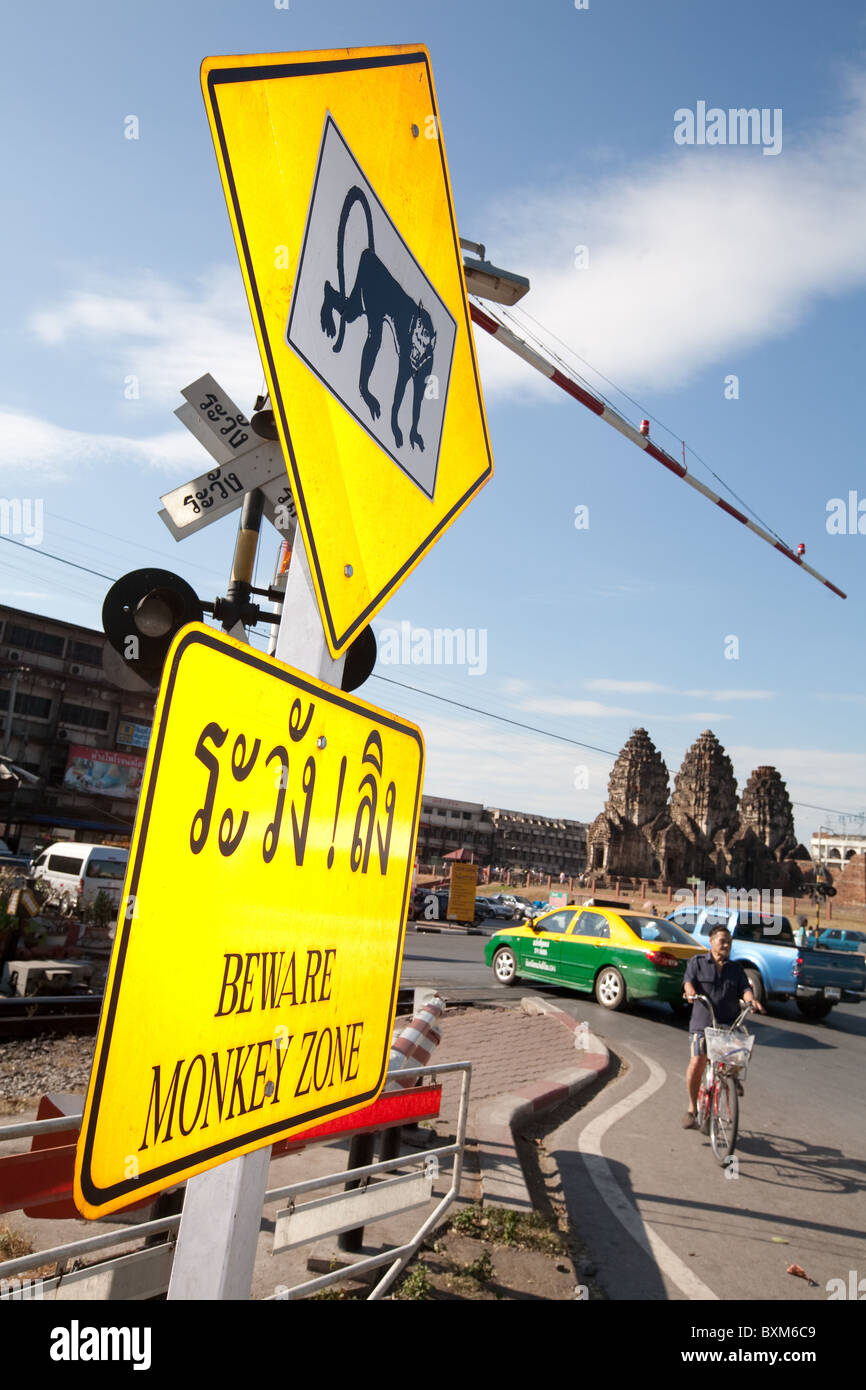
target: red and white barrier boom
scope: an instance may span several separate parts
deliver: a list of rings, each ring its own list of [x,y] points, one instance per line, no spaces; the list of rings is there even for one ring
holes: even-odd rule
[[[690,474],[686,466],[651,441],[647,435],[636,429],[612,408],[554,365],[512,331],[474,303],[470,302],[471,319],[550,380],[680,478],[840,597],[845,599],[847,595],[808,564],[805,560]]]

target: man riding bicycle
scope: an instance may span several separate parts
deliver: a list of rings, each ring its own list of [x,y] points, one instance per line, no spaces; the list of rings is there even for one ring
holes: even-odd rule
[[[705,1003],[696,997],[702,993],[710,1001],[718,1027],[732,1024],[739,1012],[739,999],[743,999],[761,1013],[766,1011],[752,992],[745,972],[740,964],[729,959],[732,941],[731,934],[725,926],[719,924],[712,927],[709,936],[709,952],[692,958],[687,965],[684,980],[684,996],[694,1006],[689,1030],[690,1044],[690,1058],[686,1074],[686,1081],[689,1107],[681,1122],[684,1129],[695,1128],[698,1096],[706,1058],[705,1028],[712,1025],[712,1019]]]

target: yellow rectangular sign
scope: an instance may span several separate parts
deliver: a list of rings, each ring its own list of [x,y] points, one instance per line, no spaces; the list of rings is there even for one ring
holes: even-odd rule
[[[493,469],[444,147],[429,55],[422,45],[209,58],[202,65],[202,86],[247,294],[329,647],[335,655],[346,649],[490,477]]]
[[[300,1128],[374,1100],[383,1086],[398,985],[423,771],[423,739],[417,727],[331,688],[205,626],[192,625],[180,631],[165,662],[76,1160],[75,1200],[88,1217],[100,1216]]]
[[[447,915],[449,919],[472,922],[475,917],[476,907],[477,867],[474,863],[452,862],[450,872],[450,883]]]

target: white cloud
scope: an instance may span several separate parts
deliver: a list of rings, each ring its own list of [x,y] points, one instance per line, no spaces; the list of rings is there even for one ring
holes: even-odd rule
[[[501,689],[504,694],[514,696],[518,696],[523,694],[531,688],[531,682],[520,678],[508,677],[501,681]]]
[[[766,690],[732,690],[721,688],[714,690],[689,689],[681,693],[690,698],[702,698],[723,701],[769,700],[774,698],[774,692]]]
[[[678,386],[697,370],[792,330],[817,300],[866,283],[861,231],[866,222],[866,75],[857,72],[849,79],[843,114],[812,134],[798,138],[786,130],[784,150],[774,159],[763,158],[758,148],[675,147],[671,106],[671,147],[654,162],[599,181],[550,189],[515,188],[488,214],[486,240],[496,261],[530,277],[533,286],[525,304],[548,342],[553,333],[627,389]],[[154,273],[85,285],[56,307],[38,307],[30,317],[30,330],[48,347],[59,349],[86,343],[91,360],[102,354],[105,375],[138,375],[144,402],[175,406],[180,388],[210,370],[243,408],[249,408],[262,383],[260,359],[237,266],[217,265],[190,283],[175,283]],[[479,329],[475,334],[484,392],[540,395],[549,405],[566,399],[549,382]],[[589,268],[575,269],[575,245],[589,246]],[[518,331],[525,336],[537,330],[517,306]]]
[[[65,478],[88,467],[106,465],[157,469],[180,477],[202,473],[206,459],[201,447],[191,434],[178,424],[175,429],[139,439],[121,435],[74,430],[55,425],[31,415],[0,406],[0,470],[11,469],[16,476],[24,472],[38,475],[40,483]]]
[[[596,678],[583,682],[587,689],[617,693],[648,694],[668,694],[679,695],[692,699],[710,699],[722,701],[767,700],[774,698],[774,692],[767,690],[741,690],[720,688],[714,689],[682,689],[678,687],[647,681],[633,681]],[[719,718],[718,713],[708,717]]]
[[[840,693],[818,692],[817,699],[846,703],[866,703],[866,694],[860,693]]]
[[[785,782],[791,797],[850,813],[866,809],[866,754],[852,751],[832,752],[818,748],[741,746],[726,749],[734,763],[741,789],[751,772],[758,766],[769,765],[776,768]]]
[[[490,215],[485,239],[497,262],[529,277],[533,286],[525,303],[532,317],[627,389],[675,387],[708,364],[730,362],[733,354],[791,331],[817,300],[866,284],[862,231],[866,221],[866,75],[857,71],[848,81],[843,114],[813,133],[786,131],[784,149],[776,158],[763,158],[758,148],[675,148],[654,162],[599,183],[548,190],[516,189]],[[485,393],[531,389],[551,399],[562,396],[529,367],[477,329]],[[589,247],[589,269],[576,269],[574,249],[579,243]]]
[[[645,716],[647,723],[660,721],[664,722],[689,723],[705,726],[709,723],[717,723],[732,719],[732,715],[718,711],[696,711],[675,714],[663,713],[652,713]]]
[[[506,730],[485,720],[477,722],[425,714],[421,720],[426,748],[425,791],[429,794],[463,799],[501,807],[578,820],[594,820],[605,800],[612,759],[515,729]]]
[[[587,689],[617,693],[633,693],[637,694],[654,693],[665,693],[671,688],[660,684],[648,681],[635,681],[595,678],[582,682]]]
[[[595,717],[606,718],[631,718],[638,717],[638,711],[622,707],[609,706],[597,701],[579,700],[553,696],[549,697],[532,697],[519,700],[519,708],[525,712],[542,713],[557,717],[574,718],[591,718]]]
[[[613,757],[485,720],[431,713],[427,702],[418,702],[407,692],[399,699],[389,700],[389,707],[422,725],[426,749],[425,790],[430,794],[590,822],[603,810]],[[740,794],[756,766],[776,766],[793,800],[834,809],[848,815],[865,810],[866,753],[836,753],[817,748],[776,747],[742,745],[725,748],[732,761]],[[796,805],[797,832],[802,839],[827,818],[827,814]],[[684,753],[656,743],[673,780]],[[709,716],[693,714],[674,717],[697,722]]]
[[[121,381],[128,373],[138,377],[142,403],[173,408],[180,403],[180,389],[209,371],[221,383],[242,410],[249,409],[262,384],[261,362],[238,268],[220,265],[186,286],[149,273],[115,283],[108,281],[74,292],[56,308],[35,310],[28,322],[32,332],[47,346],[57,348],[86,344],[91,359],[102,360],[104,373]]]

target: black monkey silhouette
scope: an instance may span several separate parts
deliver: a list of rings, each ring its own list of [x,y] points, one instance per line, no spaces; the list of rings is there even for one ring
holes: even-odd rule
[[[425,444],[417,428],[426,384],[432,370],[436,336],[429,313],[406,293],[375,253],[372,219],[369,203],[363,191],[354,185],[347,193],[340,216],[337,237],[338,290],[326,280],[320,317],[323,331],[330,337],[336,337],[333,352],[342,350],[346,325],[365,313],[367,318],[367,337],[361,356],[359,382],[360,393],[375,420],[380,414],[380,403],[369,389],[369,380],[380,349],[384,323],[388,321],[393,333],[398,356],[398,372],[391,412],[391,427],[398,449],[404,443],[398,417],[408,381],[413,380],[412,422],[409,437],[411,448],[417,445],[422,452]],[[361,254],[354,286],[348,297],[345,292],[344,247],[347,222],[355,202],[360,204],[366,219],[368,245]],[[340,316],[339,331],[335,325],[334,311]]]

